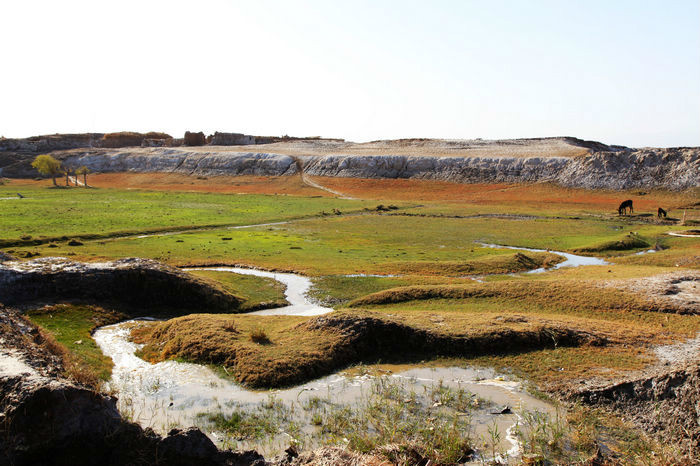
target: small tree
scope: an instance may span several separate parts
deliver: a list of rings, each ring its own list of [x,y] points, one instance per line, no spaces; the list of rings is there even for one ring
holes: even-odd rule
[[[92,172],[91,171],[90,169],[85,166],[81,166],[75,171],[76,175],[83,175],[84,179],[84,183],[83,184],[86,189],[88,187],[87,180],[87,175]]]
[[[32,164],[31,164],[33,168],[37,169],[38,172],[43,175],[51,176],[53,181],[54,186],[57,186],[56,180],[56,176],[61,173],[61,163],[57,160],[51,156],[47,154],[43,154],[36,157]]]

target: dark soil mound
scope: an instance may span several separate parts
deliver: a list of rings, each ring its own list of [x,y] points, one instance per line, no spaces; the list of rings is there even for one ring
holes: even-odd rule
[[[239,298],[229,293],[184,272],[152,260],[133,258],[123,259],[107,263],[80,263],[61,258],[43,258],[25,262],[5,262],[0,265],[0,302],[10,305],[14,305],[40,301],[55,302],[62,300],[75,300],[100,303],[111,302],[144,308],[164,308],[225,311],[236,311],[241,303]]]
[[[300,333],[309,331],[335,335],[334,342],[327,351],[306,359],[303,364],[291,366],[282,361],[270,360],[267,368],[253,373],[240,374],[243,381],[253,387],[276,387],[300,383],[320,377],[352,364],[360,362],[393,361],[412,361],[439,356],[466,356],[510,353],[562,346],[606,345],[606,339],[592,333],[558,326],[545,326],[532,330],[501,329],[491,332],[475,334],[446,334],[415,327],[391,320],[364,316],[332,315],[319,317],[299,326]]]

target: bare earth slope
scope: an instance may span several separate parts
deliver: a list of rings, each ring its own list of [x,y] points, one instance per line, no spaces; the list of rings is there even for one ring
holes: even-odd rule
[[[412,139],[363,143],[323,140],[298,140],[251,146],[223,146],[135,148],[79,148],[52,152],[68,167],[85,165],[94,172],[161,172],[211,176],[229,175],[285,176],[298,174],[301,170],[307,175],[360,178],[408,178],[438,180],[465,183],[484,183],[553,182],[564,186],[594,189],[664,188],[678,190],[699,186],[700,176],[700,148],[633,149],[570,138],[540,138],[492,141]],[[33,155],[0,150],[0,176],[31,177],[36,173],[30,166]]]

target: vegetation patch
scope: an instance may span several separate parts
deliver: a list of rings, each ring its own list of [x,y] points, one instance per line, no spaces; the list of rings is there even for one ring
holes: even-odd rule
[[[527,254],[519,253],[506,254],[468,261],[439,261],[387,263],[386,269],[399,274],[428,275],[457,276],[514,273],[543,268],[549,268],[565,260],[562,256],[550,253],[527,252]]]
[[[635,234],[630,233],[620,240],[605,242],[594,246],[579,248],[573,250],[578,253],[598,253],[596,254],[608,253],[618,251],[623,251],[646,248],[650,247],[651,245],[648,241]]]
[[[9,247],[22,244],[20,237],[24,235],[34,235],[32,245],[64,237],[81,239],[114,237],[167,230],[181,230],[202,227],[246,225],[281,221],[320,215],[320,211],[329,211],[336,208],[346,213],[358,212],[372,203],[365,201],[347,200],[331,198],[205,193],[144,191],[119,189],[75,189],[55,190],[36,185],[17,186],[13,185],[0,186],[0,197],[16,196],[19,188],[24,197],[19,202],[3,202],[3,214],[0,220],[0,247]]]
[[[60,304],[30,310],[25,314],[29,319],[54,338],[62,348],[61,354],[66,372],[68,376],[79,382],[92,387],[98,387],[101,381],[106,381],[111,377],[112,360],[103,354],[91,336],[92,332],[95,328],[124,320],[126,316],[121,313],[94,306]]]
[[[281,307],[285,306],[289,304],[285,297],[285,285],[271,278],[208,270],[189,270],[188,273],[206,280],[213,281],[216,285],[237,296],[242,300],[239,310],[241,312],[247,312],[262,309]]]
[[[555,309],[559,311],[578,312],[584,310],[648,311],[660,311],[667,310],[641,296],[636,295],[629,292],[612,289],[603,289],[594,282],[578,282],[571,280],[551,280],[523,281],[508,280],[482,283],[471,283],[464,285],[430,285],[399,287],[382,291],[359,298],[350,302],[349,307],[358,307],[434,299],[466,299],[493,298],[504,301],[513,301],[533,304],[543,308]]]

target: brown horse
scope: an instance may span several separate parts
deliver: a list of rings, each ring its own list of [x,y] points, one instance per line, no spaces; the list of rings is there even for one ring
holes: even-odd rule
[[[667,211],[660,207],[658,208],[657,217],[659,218],[663,217],[666,218],[667,216]]]
[[[623,215],[623,213],[627,214],[627,210],[629,207],[630,213],[633,213],[633,201],[629,199],[622,202],[619,207],[618,210],[619,215]]]

